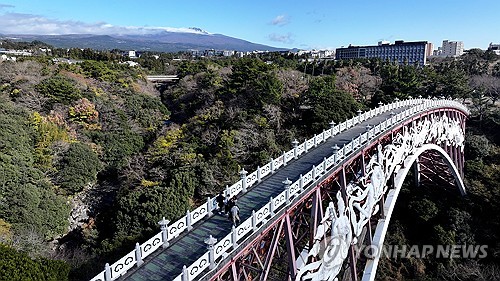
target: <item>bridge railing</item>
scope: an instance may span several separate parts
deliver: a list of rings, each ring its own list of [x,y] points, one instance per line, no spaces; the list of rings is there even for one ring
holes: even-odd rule
[[[182,273],[177,276],[173,281],[182,281],[193,280],[208,268],[213,268],[216,264],[220,262],[233,250],[237,248],[239,243],[243,242],[248,235],[257,231],[280,210],[291,203],[296,198],[301,197],[310,186],[338,163],[343,160],[359,148],[385,132],[394,125],[400,123],[416,113],[423,112],[433,108],[447,106],[458,108],[467,113],[468,109],[460,103],[454,101],[442,100],[413,99],[409,101],[404,101],[406,105],[415,105],[402,112],[391,117],[372,127],[336,151],[334,149],[332,155],[324,158],[323,162],[316,166],[312,166],[311,170],[304,175],[300,175],[299,179],[292,183],[286,184],[284,190],[274,198],[270,198],[269,202],[257,211],[253,211],[251,216],[236,227],[233,227],[231,232],[219,241],[210,249],[206,252],[194,263],[188,267],[184,266]]]
[[[230,248],[234,248],[239,238],[243,237],[251,231],[255,231],[258,224],[262,223],[270,214],[274,215],[275,211],[297,194],[304,190],[305,186],[327,170],[332,165],[381,132],[386,128],[410,115],[411,111],[421,107],[417,106],[408,109],[375,126],[346,145],[309,172],[301,177],[298,181],[290,185],[290,190],[283,192],[258,211],[253,214],[251,218],[238,226],[232,233],[218,243],[216,247],[221,254]],[[240,173],[241,179],[232,185],[226,187],[225,195],[232,197],[245,192],[249,188],[288,163],[304,154],[326,140],[366,120],[385,112],[401,107],[421,104],[424,100],[429,104],[441,106],[440,102],[448,102],[439,100],[410,99],[385,105],[380,104],[377,108],[361,113],[354,117],[339,124],[331,123],[329,128],[300,144],[296,141],[293,142],[293,148],[261,167],[249,174],[243,169]],[[186,215],[168,226],[169,221],[164,219],[160,223],[163,230],[141,245],[136,243],[136,249],[111,265],[105,264],[105,269],[89,281],[108,281],[115,280],[124,274],[133,266],[142,264],[142,260],[162,246],[166,248],[171,240],[175,238],[185,231],[190,231],[194,224],[205,218],[212,216],[212,212],[217,206],[215,199],[208,197],[206,203],[191,211],[187,211]],[[208,265],[201,262],[205,260],[200,256],[199,265],[203,264],[203,270],[193,264],[183,270],[185,276],[189,275],[191,281],[194,275],[198,276]],[[228,247],[229,241],[227,237],[231,238],[231,243]],[[461,105],[466,111],[465,106]]]

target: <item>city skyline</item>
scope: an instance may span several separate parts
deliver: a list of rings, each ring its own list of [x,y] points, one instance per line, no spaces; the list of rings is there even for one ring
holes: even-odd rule
[[[283,48],[316,49],[332,49],[350,45],[374,45],[381,40],[430,41],[436,49],[443,40],[463,41],[465,49],[477,48],[486,49],[490,42],[500,41],[500,35],[496,29],[496,12],[500,7],[500,2],[489,0],[467,1],[399,1],[395,0],[363,1],[354,2],[313,0],[306,3],[295,1],[246,1],[242,3],[225,1],[211,2],[147,1],[149,2],[126,1],[66,1],[56,0],[52,1],[0,0],[0,34],[103,34],[152,33],[162,30],[172,31],[197,32],[186,28],[193,27],[200,28],[210,33],[218,33],[256,43]]]

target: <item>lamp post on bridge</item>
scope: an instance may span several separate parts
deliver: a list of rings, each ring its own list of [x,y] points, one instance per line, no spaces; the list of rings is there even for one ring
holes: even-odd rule
[[[331,135],[333,136],[334,130],[334,128],[336,124],[333,120],[329,123],[331,131]]]
[[[365,126],[366,130],[366,131],[368,135],[368,139],[372,139],[374,137],[372,136],[374,135],[370,134],[370,130],[374,127],[372,125],[368,124]]]
[[[204,243],[207,244],[207,248],[209,251],[209,264],[210,262],[209,268],[211,271],[214,267],[215,269],[215,259],[214,250],[214,246],[217,241],[218,240],[211,235],[206,240],[205,238]]]
[[[159,223],[162,234],[162,238],[163,242],[162,246],[164,249],[168,247],[169,246],[168,237],[168,224],[170,221],[165,219],[165,217],[163,217],[161,221],[158,222],[158,225]]]
[[[287,204],[290,203],[290,187],[292,183],[292,181],[290,181],[287,177],[286,180],[282,182],[285,186],[284,186],[286,191],[285,196],[286,194],[286,198]]]
[[[339,160],[337,154],[340,149],[340,147],[336,144],[331,148],[333,149],[334,157],[334,163],[337,163],[340,159]]]

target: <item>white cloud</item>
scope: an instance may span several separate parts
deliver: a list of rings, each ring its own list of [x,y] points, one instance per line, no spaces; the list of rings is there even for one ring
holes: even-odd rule
[[[93,34],[100,35],[119,34],[123,35],[134,34],[154,34],[162,31],[175,32],[183,32],[203,34],[207,34],[206,32],[195,29],[187,28],[157,27],[131,26],[120,26],[114,25],[104,22],[88,23],[79,21],[51,19],[43,16],[31,14],[17,13],[5,13],[0,15],[0,33],[9,34],[26,34],[49,35],[76,34]]]
[[[292,39],[293,35],[291,33],[285,34],[286,35],[273,33],[268,35],[269,40],[276,42],[282,42],[280,43],[290,44],[294,42],[293,37]]]
[[[271,22],[272,25],[283,26],[289,23],[289,18],[285,15],[279,15],[275,17]]]

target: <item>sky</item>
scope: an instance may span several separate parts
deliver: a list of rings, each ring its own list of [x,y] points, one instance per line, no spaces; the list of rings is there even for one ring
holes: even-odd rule
[[[248,1],[230,0],[192,1],[168,0],[146,0],[140,1],[116,0],[0,0],[0,34],[99,34],[152,33],[159,30],[184,31],[190,27],[200,28],[210,33],[217,33],[275,47],[307,49],[334,49],[342,46],[355,45],[373,45],[382,40],[429,41],[433,43],[435,50],[444,40],[463,41],[465,49],[476,48],[487,49],[489,42],[500,43],[500,0],[342,0],[308,0],[304,1],[288,0],[256,0]]]

